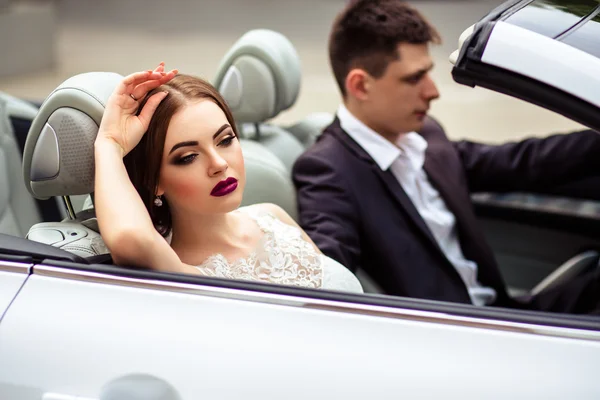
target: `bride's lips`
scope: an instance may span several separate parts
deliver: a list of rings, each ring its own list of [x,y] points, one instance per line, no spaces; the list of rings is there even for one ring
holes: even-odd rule
[[[219,197],[224,196],[231,193],[237,189],[238,184],[238,180],[232,177],[226,179],[221,181],[213,188],[211,192],[211,196]]]

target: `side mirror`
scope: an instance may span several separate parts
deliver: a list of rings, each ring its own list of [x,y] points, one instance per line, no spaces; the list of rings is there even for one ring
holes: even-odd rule
[[[157,377],[146,374],[130,374],[113,380],[106,384],[101,390],[99,400],[183,400],[174,387],[167,382]]]

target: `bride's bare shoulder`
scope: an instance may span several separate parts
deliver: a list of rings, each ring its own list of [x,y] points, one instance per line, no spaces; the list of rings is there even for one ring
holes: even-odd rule
[[[287,224],[292,225],[297,225],[293,219],[284,209],[277,205],[272,203],[259,203],[244,207],[247,210],[260,215],[270,214],[274,216],[278,219]]]

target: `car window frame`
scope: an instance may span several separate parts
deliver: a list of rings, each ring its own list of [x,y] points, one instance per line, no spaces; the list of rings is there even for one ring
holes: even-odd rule
[[[82,275],[79,279],[88,280],[85,274],[100,274],[117,278],[149,281],[153,281],[167,287],[171,284],[176,286],[181,284],[240,293],[253,293],[275,299],[279,298],[282,304],[286,304],[286,299],[293,299],[311,302],[333,302],[347,310],[364,313],[366,308],[376,309],[382,307],[407,314],[435,315],[443,319],[464,318],[487,322],[491,326],[501,324],[526,324],[552,328],[600,331],[600,318],[587,315],[573,315],[495,307],[478,307],[473,305],[368,293],[362,294],[296,287],[220,278],[162,272],[134,267],[131,268],[100,264],[83,264],[70,261],[46,259],[32,266],[32,274],[47,274],[47,270],[69,271],[72,276]],[[0,248],[0,260],[2,252]]]
[[[519,0],[503,3],[474,25],[473,31],[467,39],[462,42],[462,46],[458,51],[458,56],[452,70],[452,77],[457,83],[472,87],[477,86],[520,99],[557,113],[592,129],[600,132],[600,107],[579,98],[572,94],[556,88],[533,78],[486,63],[482,60],[488,43],[497,24],[506,24],[505,20],[533,2],[533,0]],[[555,40],[558,46],[567,46],[560,41],[560,35],[556,38],[548,38],[548,40]],[[600,12],[600,3],[591,15]],[[577,25],[568,29],[566,33],[576,30]]]

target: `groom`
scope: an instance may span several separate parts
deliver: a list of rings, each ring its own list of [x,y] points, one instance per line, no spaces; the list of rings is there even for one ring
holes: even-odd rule
[[[485,240],[470,200],[470,192],[489,191],[545,190],[551,184],[564,183],[600,171],[600,134],[586,131],[496,146],[450,141],[439,124],[427,116],[431,102],[440,96],[430,74],[433,65],[428,46],[441,41],[438,32],[411,6],[396,0],[359,0],[350,2],[334,22],[329,43],[330,62],[343,99],[335,120],[323,133],[316,144],[298,159],[292,172],[298,192],[300,224],[323,252],[354,271],[362,267],[388,294],[454,302],[576,313],[594,312],[599,306],[600,286],[596,271],[533,298],[519,301],[510,298],[492,252]]]

